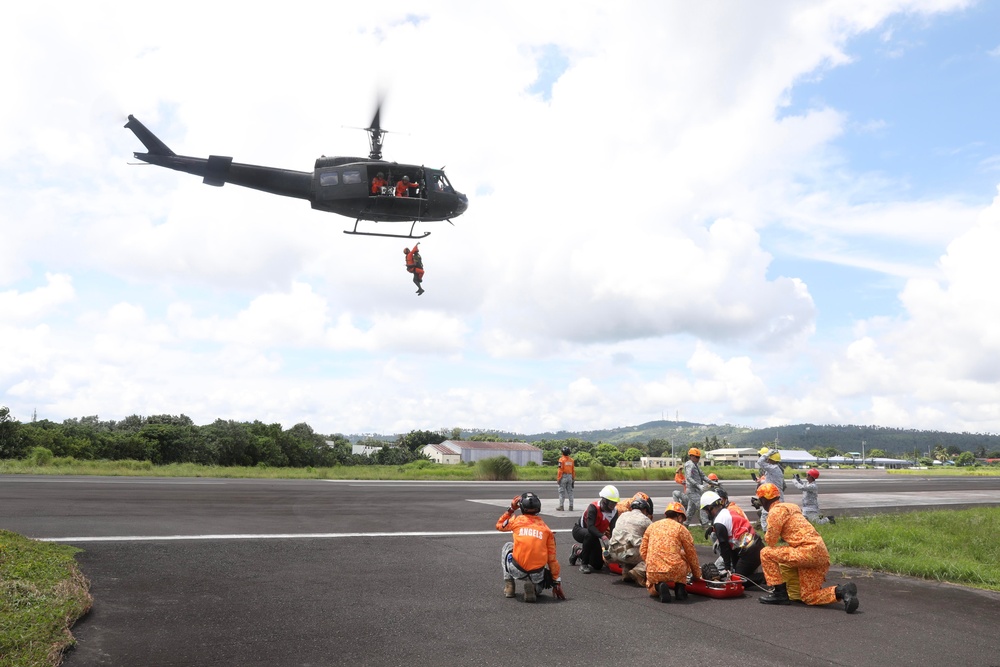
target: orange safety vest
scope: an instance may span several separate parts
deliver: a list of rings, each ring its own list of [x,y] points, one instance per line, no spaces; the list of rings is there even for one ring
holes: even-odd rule
[[[558,463],[557,482],[565,475],[571,475],[575,481],[575,460],[565,455],[559,459]]]

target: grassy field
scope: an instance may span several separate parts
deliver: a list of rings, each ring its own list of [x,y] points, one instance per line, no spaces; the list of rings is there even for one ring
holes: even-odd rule
[[[0,530],[0,667],[28,667],[60,664],[64,650],[75,642],[68,628],[91,608],[92,601],[87,580],[81,575],[74,560],[74,554],[79,550],[69,546],[35,541],[7,531]]]
[[[892,475],[927,476],[1000,476],[1000,466],[991,465],[989,466],[964,467],[950,466],[939,466],[929,467],[925,469],[904,470],[888,470],[887,472]]]
[[[483,478],[477,467],[463,464],[449,465],[420,461],[400,466],[342,466],[315,468],[300,468],[207,466],[187,463],[157,466],[148,461],[86,461],[67,458],[53,458],[50,464],[38,465],[28,460],[12,459],[0,460],[0,474],[73,475],[169,477],[197,477],[287,479],[434,480],[475,480]],[[673,480],[675,469],[634,469],[593,466],[589,468],[577,468],[577,477],[581,480],[618,481]],[[556,466],[516,466],[516,479],[528,481],[539,480],[555,480]],[[707,471],[717,473],[721,480],[750,479],[749,471],[732,467],[717,467]]]
[[[983,507],[963,510],[916,512],[841,519],[834,525],[818,526],[834,562],[843,565],[955,583],[1000,591],[1000,541],[996,537],[1000,528],[1000,507]]]

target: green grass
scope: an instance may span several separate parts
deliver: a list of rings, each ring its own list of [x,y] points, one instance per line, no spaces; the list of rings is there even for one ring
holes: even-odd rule
[[[134,461],[78,460],[71,457],[58,457],[45,464],[29,459],[0,459],[0,474],[131,476],[162,477],[206,477],[229,478],[295,479],[421,480],[475,480],[483,478],[476,467],[463,464],[450,465],[419,461],[400,466],[341,466],[314,468],[211,466],[188,463],[157,466],[148,461]],[[587,468],[577,468],[577,478],[584,481],[594,480],[623,481],[673,480],[675,469],[599,468],[595,466],[594,470]],[[556,466],[515,466],[516,479],[528,481],[553,481],[556,476]],[[714,467],[707,471],[716,473],[722,480],[749,479],[749,471],[733,467]]]
[[[888,473],[894,475],[927,476],[1000,476],[1000,466],[983,466],[967,467],[949,466],[945,467],[939,466],[935,466],[925,469],[913,470],[909,469],[893,470],[887,470]]]
[[[831,555],[831,560],[837,564],[966,585],[1000,591],[1000,541],[996,538],[1000,529],[1000,507],[983,507],[974,509],[915,512],[840,519],[835,525],[818,526]]]
[[[0,530],[0,667],[27,667],[57,665],[62,662],[63,651],[75,642],[69,630],[75,621],[88,611],[92,603],[88,582],[79,571],[74,560],[74,554],[79,550],[70,546],[35,541],[11,532]]]

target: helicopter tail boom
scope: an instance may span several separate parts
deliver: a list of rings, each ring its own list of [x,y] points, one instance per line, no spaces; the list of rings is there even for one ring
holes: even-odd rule
[[[127,122],[124,127],[130,129],[143,144],[151,154],[155,155],[172,156],[176,155],[164,142],[157,137],[132,115],[130,114]]]

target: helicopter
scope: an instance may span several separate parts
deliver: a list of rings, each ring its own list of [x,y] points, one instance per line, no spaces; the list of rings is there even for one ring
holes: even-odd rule
[[[233,157],[210,155],[207,159],[177,155],[130,113],[124,127],[130,129],[146,148],[148,152],[133,152],[134,157],[147,163],[203,177],[204,184],[220,187],[229,183],[279,195],[309,200],[313,209],[355,218],[354,230],[344,230],[344,234],[418,239],[431,233],[413,234],[417,222],[450,220],[465,212],[468,206],[468,198],[453,188],[443,169],[384,161],[382,157],[382,142],[386,131],[380,128],[380,104],[368,128],[361,128],[369,133],[370,153],[367,159],[359,157],[318,157],[312,172],[295,171],[233,162]],[[379,233],[357,230],[360,221],[412,223],[408,234]],[[377,176],[384,177],[384,184],[372,183]]]

